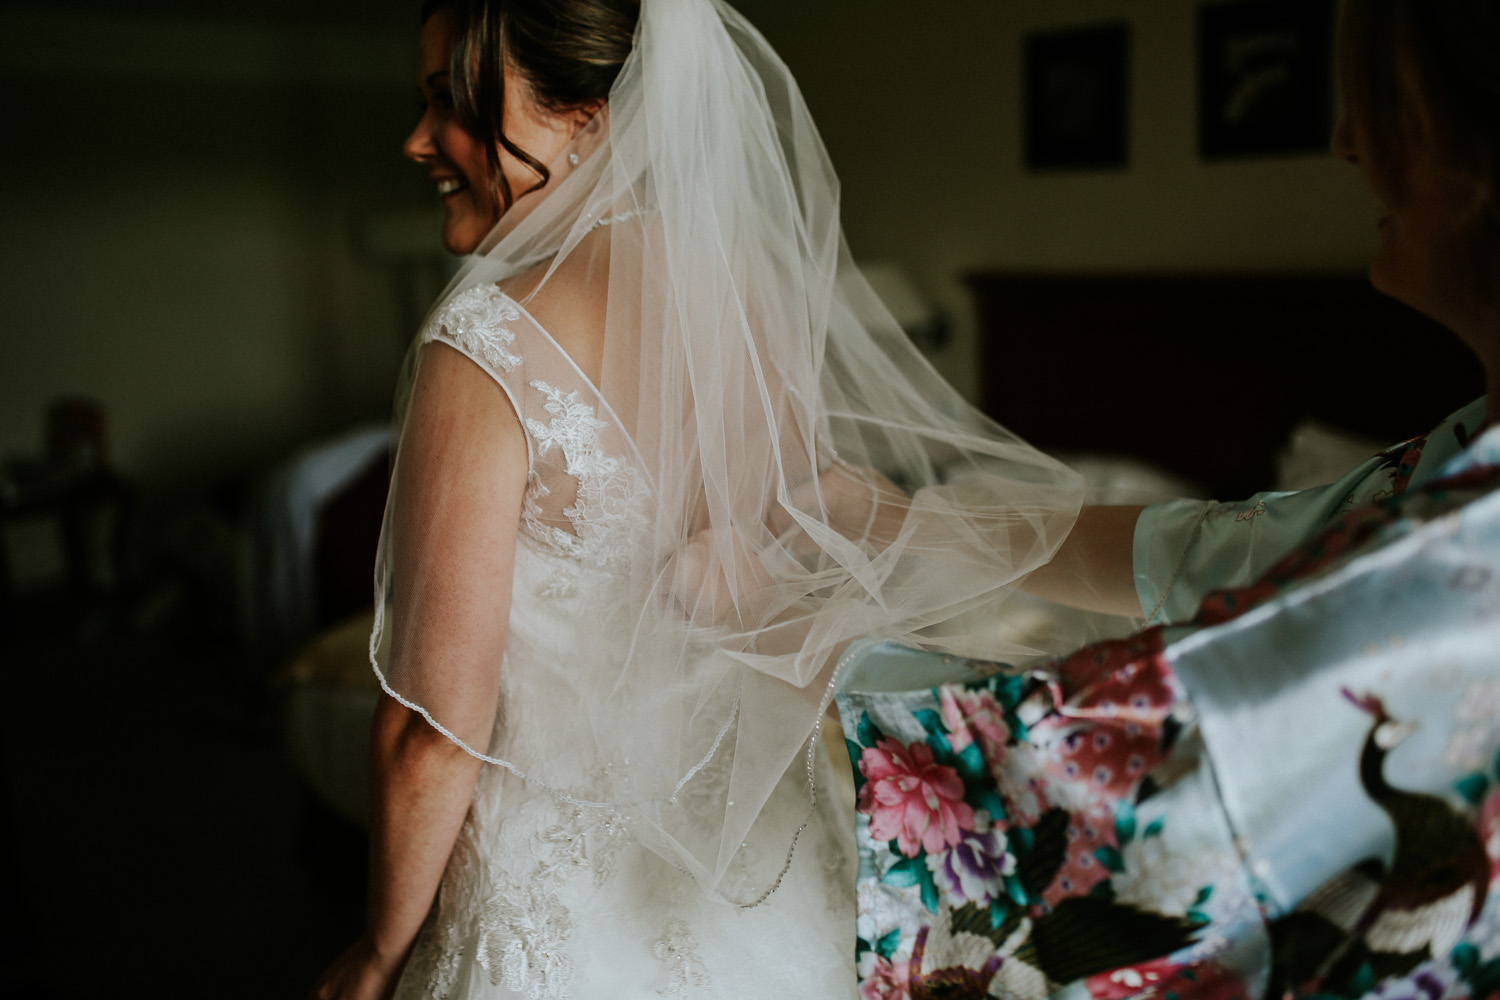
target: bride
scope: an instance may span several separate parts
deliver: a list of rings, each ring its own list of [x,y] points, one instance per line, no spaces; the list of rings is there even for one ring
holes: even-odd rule
[[[417,336],[400,402],[401,439],[378,562],[373,660],[385,691],[372,733],[372,853],[368,929],[317,984],[315,997],[853,996],[852,808],[836,762],[843,740],[819,738],[843,657],[860,636],[996,655],[943,623],[1009,598],[1013,580],[1047,559],[1071,524],[1082,492],[1073,475],[969,409],[916,354],[852,264],[838,222],[837,183],[794,80],[756,31],[720,0],[428,0],[418,47],[424,112],[404,151],[427,169],[445,209],[444,245],[470,257]]]

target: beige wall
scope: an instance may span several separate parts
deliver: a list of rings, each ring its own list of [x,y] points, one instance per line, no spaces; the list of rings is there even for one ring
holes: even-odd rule
[[[435,288],[436,226],[430,256],[403,265],[359,250],[361,227],[392,215],[420,234],[433,200],[427,184],[395,151],[411,121],[410,39],[404,31],[195,20],[151,21],[114,14],[69,14],[51,5],[0,7],[0,123],[8,152],[0,162],[0,455],[37,450],[45,401],[64,391],[98,396],[109,408],[116,462],[151,488],[199,493],[258,471],[309,438],[385,412],[396,367],[421,299]],[[1204,165],[1194,151],[1193,0],[940,0],[920,5],[890,0],[744,0],[743,6],[797,71],[843,179],[846,226],[857,258],[897,260],[954,317],[961,338],[934,360],[962,388],[973,392],[971,308],[958,276],[977,267],[1359,269],[1372,244],[1372,207],[1349,170],[1326,155]],[[1029,176],[1020,168],[1020,38],[1029,30],[1124,17],[1133,25],[1129,168],[1121,171]],[[422,235],[404,241],[422,253]]]
[[[1374,245],[1374,204],[1351,169],[1327,154],[1205,164],[1196,154],[1194,0],[944,0],[918,5],[888,0],[845,2],[746,0],[743,5],[798,75],[843,182],[845,224],[856,258],[897,260],[958,321],[959,342],[933,359],[950,379],[972,394],[974,374],[971,305],[958,279],[962,273],[985,267],[1056,269],[1362,269]],[[1030,31],[1120,19],[1132,25],[1128,166],[1122,171],[1028,174],[1022,168],[1020,39]]]

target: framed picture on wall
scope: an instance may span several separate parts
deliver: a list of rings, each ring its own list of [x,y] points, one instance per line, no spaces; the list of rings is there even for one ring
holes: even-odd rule
[[[1061,31],[1041,32],[1026,36],[1023,43],[1025,164],[1031,171],[1123,168],[1127,161],[1127,130],[1126,125],[1129,28],[1122,22]]]
[[[1199,148],[1206,160],[1326,151],[1331,127],[1332,0],[1233,0],[1200,4],[1197,13]]]

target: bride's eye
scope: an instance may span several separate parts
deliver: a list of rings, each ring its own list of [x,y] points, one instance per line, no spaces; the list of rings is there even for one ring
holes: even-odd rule
[[[430,96],[419,89],[415,96],[414,103],[418,115],[425,115],[431,107],[441,114],[447,114],[453,110],[453,102],[451,92],[446,89],[434,89]]]

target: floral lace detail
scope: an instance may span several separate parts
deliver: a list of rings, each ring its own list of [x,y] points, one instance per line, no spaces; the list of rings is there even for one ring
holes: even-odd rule
[[[668,968],[669,984],[657,991],[659,996],[681,998],[688,996],[690,988],[707,989],[712,984],[698,950],[698,944],[695,936],[683,921],[675,919],[669,922],[660,938],[653,945],[652,954]]]
[[[441,929],[435,934],[424,934],[411,964],[430,970],[426,978],[428,995],[441,1000],[453,993],[466,943],[492,983],[536,1000],[571,1000],[572,960],[567,946],[579,924],[561,896],[564,884],[589,872],[596,890],[616,874],[618,853],[629,840],[622,821],[613,813],[564,805],[554,820],[534,835],[526,855],[537,860],[529,873],[500,868],[480,873],[474,831],[467,826],[445,876],[444,894],[459,894],[450,913],[444,899],[436,919]],[[473,937],[466,937],[465,927],[473,928]]]
[[[478,285],[460,292],[424,327],[421,336],[423,343],[437,338],[447,340],[468,354],[481,359],[489,366],[510,372],[523,360],[510,350],[516,334],[506,325],[520,320],[521,314],[515,303],[492,285]]]
[[[552,492],[533,469],[525,492],[522,519],[525,532],[549,550],[585,566],[608,569],[628,552],[632,535],[647,522],[639,504],[647,491],[642,473],[624,458],[605,454],[601,446],[601,433],[608,425],[578,390],[566,392],[542,380],[532,380],[528,386],[545,397],[541,407],[551,419],[523,418],[524,427],[535,442],[535,458],[545,457],[555,446],[564,455],[566,473],[578,481],[576,502],[562,511],[571,524],[571,530],[549,522],[541,502]],[[517,335],[511,325],[523,320],[521,308],[494,285],[480,284],[458,293],[422,328],[421,341],[444,340],[497,371],[512,372],[524,359],[512,349]],[[567,596],[577,591],[576,573],[564,570],[554,574],[539,591],[541,596]]]
[[[543,458],[556,446],[565,458],[565,472],[577,480],[578,490],[574,505],[562,509],[574,528],[572,532],[543,522],[539,500],[550,492],[535,476],[527,491],[522,519],[529,533],[551,549],[589,566],[608,567],[629,553],[631,536],[647,525],[639,503],[646,491],[641,472],[622,458],[603,454],[598,433],[607,425],[596,416],[595,408],[580,400],[578,391],[565,392],[540,380],[533,380],[529,385],[547,399],[543,407],[553,418],[548,422],[528,417],[524,424],[535,441],[537,458]],[[561,583],[548,589],[547,593],[567,593],[572,589]]]
[[[601,888],[616,873],[618,853],[628,839],[625,825],[617,814],[599,810],[586,810],[581,807],[568,807],[558,822],[543,830],[538,840],[552,849],[554,859],[543,867],[582,869],[592,869],[594,888]]]
[[[542,1000],[568,1000],[573,968],[565,947],[577,924],[568,908],[556,898],[555,876],[544,868],[525,884],[504,872],[495,877],[490,897],[482,904],[479,923],[478,962],[489,975],[491,983]]]
[[[460,935],[460,925],[455,912],[465,900],[459,886],[474,886],[480,868],[471,837],[461,836],[456,844],[445,872],[436,907],[419,936],[395,995],[395,1000],[416,1000],[421,997],[446,1000],[453,995],[464,952]]]

